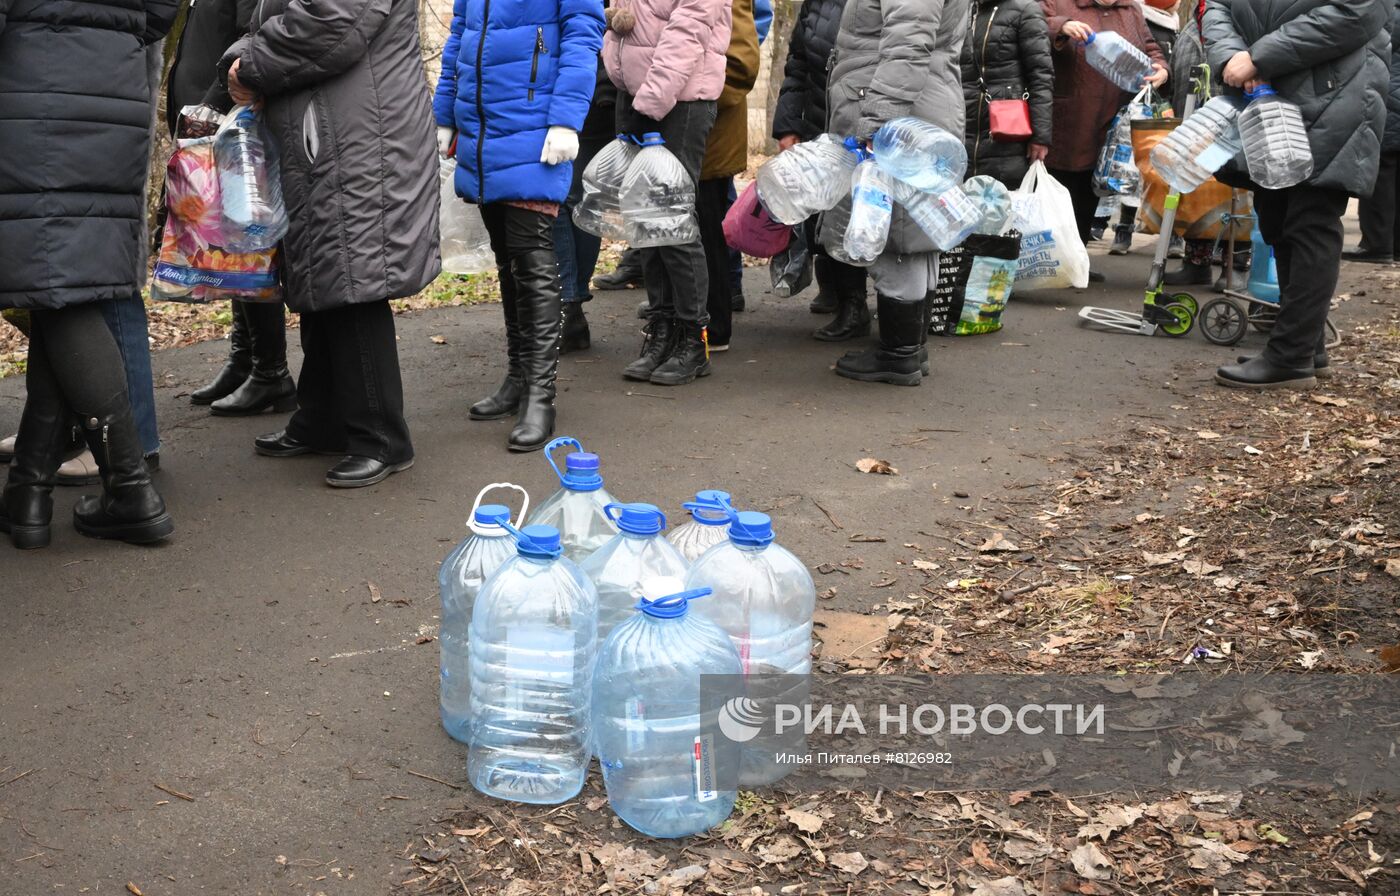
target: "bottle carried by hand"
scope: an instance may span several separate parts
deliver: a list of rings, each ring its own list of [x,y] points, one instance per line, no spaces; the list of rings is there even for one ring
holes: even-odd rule
[[[876,163],[889,175],[921,191],[939,194],[962,183],[968,161],[964,140],[940,127],[915,117],[901,117],[887,122],[873,136],[871,146]]]
[[[215,136],[214,155],[219,177],[222,211],[223,249],[246,254],[273,248],[287,232],[289,221],[284,203],[275,145],[257,114],[251,109],[243,108],[228,119]]]
[[[621,194],[626,173],[640,149],[625,134],[620,136],[600,151],[585,168],[581,177],[583,195],[573,212],[573,221],[580,229],[606,239],[621,240],[626,238],[621,206]]]
[[[888,239],[893,204],[891,176],[873,160],[868,159],[857,165],[852,177],[850,218],[843,239],[843,250],[850,264],[869,266],[882,254]]]
[[[696,210],[696,184],[679,160],[665,146],[659,133],[647,133],[643,138],[641,149],[631,163],[624,178],[620,202],[624,228],[624,237],[632,248],[650,248],[691,243],[699,240],[699,228]]]
[[[1121,89],[1128,92],[1137,92],[1143,85],[1144,79],[1152,74],[1153,66],[1147,54],[1116,32],[1110,31],[1101,31],[1090,35],[1085,45],[1085,56],[1088,64]]]
[[[608,504],[604,511],[617,527],[618,533],[582,562],[581,569],[594,585],[598,595],[598,636],[600,643],[619,624],[633,617],[645,581],[658,577],[682,578],[689,564],[665,537],[666,519],[659,509],[649,504]]]
[[[579,440],[569,437],[560,437],[545,445],[544,453],[560,482],[560,489],[536,509],[527,521],[532,525],[551,526],[560,531],[565,556],[579,564],[615,535],[617,531],[605,508],[616,501],[605,489],[600,470],[600,458],[595,454],[584,452]],[[571,447],[575,450],[565,456],[565,471],[560,471],[552,455],[560,447]]]
[[[1152,165],[1174,192],[1185,194],[1193,192],[1236,155],[1242,146],[1238,124],[1239,108],[1235,101],[1227,97],[1215,96],[1185,119],[1153,149],[1150,158]]]
[[[759,198],[773,219],[783,224],[794,225],[804,222],[812,215],[829,210],[845,198],[851,175],[857,160],[855,155],[842,144],[824,133],[813,141],[798,144],[772,158],[759,168],[756,179]]]
[[[1314,160],[1305,125],[1298,105],[1279,97],[1270,84],[1262,84],[1247,93],[1250,101],[1238,115],[1239,131],[1251,180],[1267,189],[1284,189],[1305,182],[1314,170]]]

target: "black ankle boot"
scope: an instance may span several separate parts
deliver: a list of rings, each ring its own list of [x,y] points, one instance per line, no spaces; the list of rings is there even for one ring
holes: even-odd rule
[[[57,472],[72,429],[70,416],[54,396],[36,395],[32,390],[25,405],[16,444],[16,452],[9,470],[8,481],[0,495],[0,533],[8,534],[13,545],[21,550],[47,547],[51,541],[52,493]]]
[[[846,289],[839,295],[836,315],[833,320],[813,333],[813,338],[820,341],[833,342],[845,341],[868,335],[870,331],[871,315],[863,288],[859,293]]]
[[[243,314],[243,302],[231,301],[233,321],[230,337],[230,351],[225,365],[210,383],[190,393],[190,402],[195,405],[208,405],[231,394],[248,379],[252,371],[252,346],[249,323]]]
[[[1165,272],[1163,283],[1170,286],[1208,285],[1212,282],[1212,271],[1210,263],[1195,263],[1187,259],[1178,270]]]
[[[679,321],[675,348],[671,355],[654,370],[649,381],[654,384],[672,386],[687,384],[699,377],[707,376],[711,371],[705,331],[698,323],[690,321]]]
[[[296,409],[296,386],[287,368],[285,325],[285,313],[281,303],[250,303],[236,302],[250,336],[252,359],[251,373],[243,383],[230,394],[212,403],[210,412],[218,416],[253,416],[267,411],[288,412]]]
[[[589,325],[581,302],[569,302],[563,304],[563,316],[560,346],[560,354],[586,350],[591,347],[591,335]]]
[[[652,374],[673,352],[678,335],[677,331],[678,327],[675,320],[662,314],[653,314],[649,319],[645,332],[645,337],[639,358],[624,368],[623,374],[625,378],[640,381],[650,381]]]
[[[473,404],[469,411],[470,419],[480,421],[504,419],[517,413],[524,390],[520,357],[520,328],[517,312],[517,289],[510,267],[498,268],[506,335],[508,364],[505,378],[494,394]]]
[[[879,341],[877,347],[868,351],[848,354],[836,362],[836,372],[839,376],[866,382],[883,382],[899,385],[918,386],[922,378],[921,349],[928,337],[924,306],[928,300],[911,302],[897,300],[877,294]]]
[[[174,525],[161,497],[152,484],[142,453],[139,437],[125,395],[121,394],[107,403],[107,408],[83,421],[84,436],[101,470],[103,493],[98,496],[84,496],[74,508],[74,526],[82,534],[89,537],[117,540],[135,544],[154,543],[168,538],[174,532]]]
[[[508,438],[508,449],[514,452],[530,452],[541,448],[554,436],[556,381],[562,324],[561,293],[556,256],[552,250],[535,250],[512,258],[511,266],[516,286],[520,337],[520,361],[525,387],[517,421]]]

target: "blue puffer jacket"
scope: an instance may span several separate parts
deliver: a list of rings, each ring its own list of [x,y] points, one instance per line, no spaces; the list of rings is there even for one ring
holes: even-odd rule
[[[437,124],[458,130],[456,192],[469,201],[483,204],[507,200],[566,201],[572,178],[572,163],[548,166],[539,161],[547,131],[552,125],[581,131],[591,103],[604,24],[602,0],[455,0],[451,32],[443,50],[442,70],[433,105]]]

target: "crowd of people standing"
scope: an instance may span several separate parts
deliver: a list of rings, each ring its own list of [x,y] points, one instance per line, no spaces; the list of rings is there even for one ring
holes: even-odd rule
[[[390,299],[417,294],[439,274],[439,156],[456,160],[455,194],[479,207],[498,269],[507,367],[499,388],[469,407],[471,420],[515,419],[506,442],[511,451],[536,451],[553,436],[559,354],[591,347],[586,308],[600,241],[572,224],[582,168],[617,135],[658,134],[695,183],[699,237],[687,243],[631,252],[601,286],[640,285],[646,293],[642,347],[621,376],[674,387],[711,374],[711,353],[728,349],[743,296],[738,260],[721,228],[748,160],[748,103],[772,13],[766,0],[456,0],[436,86],[426,80],[414,0],[190,0],[169,73],[161,73],[161,41],[183,7],[179,0],[0,1],[0,307],[29,333],[26,402],[0,499],[0,529],[21,549],[49,543],[54,485],[98,477],[103,492],[77,504],[74,524],[83,534],[144,544],[169,537],[174,524],[150,478],[160,457],[141,292],[146,266],[145,180],[159,84],[166,83],[166,126],[173,134],[184,106],[257,107],[278,148],[290,227],[280,249],[284,307],[299,314],[303,363],[295,382],[288,368],[283,303],[235,302],[227,364],[190,399],[228,417],[291,410],[286,427],[254,440],[260,456],[337,455],[325,482],[343,488],[370,486],[413,465]],[[1341,219],[1349,196],[1369,197],[1357,260],[1391,260],[1400,250],[1394,224],[1400,121],[1391,36],[1394,0],[1186,0],[1041,0],[803,0],[790,40],[771,132],[781,152],[826,132],[867,142],[885,122],[911,114],[966,138],[969,176],[987,174],[1014,189],[1037,161],[1069,190],[1079,234],[1087,243],[1104,227],[1091,174],[1111,121],[1128,96],[1087,64],[1084,46],[1098,31],[1116,31],[1152,60],[1142,86],[1182,93],[1182,74],[1169,55],[1207,57],[1229,93],[1267,82],[1301,108],[1318,165],[1308,182],[1282,191],[1254,190],[1261,231],[1274,248],[1284,300],[1265,352],[1219,369],[1221,384],[1257,388],[1308,385],[1327,364],[1322,334],[1343,251]],[[836,374],[856,380],[915,385],[929,372],[926,342],[940,258],[928,236],[897,206],[885,252],[868,268],[838,261],[839,213],[801,226],[815,254],[817,293],[810,310],[833,315],[813,336],[828,343],[877,337],[836,361]],[[1030,132],[1018,142],[994,139],[991,111],[996,100],[1025,100]],[[1114,251],[1128,251],[1133,219],[1127,210],[1114,235]]]

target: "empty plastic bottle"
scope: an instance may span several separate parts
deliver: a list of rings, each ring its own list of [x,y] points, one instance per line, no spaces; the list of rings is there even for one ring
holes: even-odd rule
[[[852,171],[857,161],[856,156],[842,144],[824,133],[813,141],[798,144],[772,158],[759,168],[756,177],[759,198],[772,217],[782,224],[799,225],[813,215],[833,208],[845,198]]]
[[[545,448],[545,455],[561,484],[561,488],[535,510],[528,520],[531,525],[552,526],[560,531],[565,555],[576,563],[581,563],[618,532],[605,509],[616,501],[607,491],[599,471],[600,461],[597,455],[584,452],[578,439],[563,437],[552,440]],[[575,450],[565,457],[565,471],[560,471],[552,455],[559,447],[572,446]]]
[[[852,177],[852,202],[850,216],[843,240],[844,253],[853,265],[869,266],[883,253],[888,238],[893,204],[892,192],[893,184],[891,176],[870,158],[858,164]]]
[[[891,176],[925,192],[940,194],[962,183],[967,165],[967,153],[963,140],[940,127],[915,117],[901,117],[887,122],[872,137],[872,148],[876,161]]]
[[[727,632],[736,646],[746,678],[745,695],[761,718],[775,718],[774,704],[803,705],[807,699],[815,589],[809,571],[794,555],[775,543],[770,517],[762,513],[742,512],[732,514],[729,543],[713,548],[692,565],[686,579],[687,588],[711,587],[715,595],[692,609]],[[762,731],[742,746],[739,782],[746,786],[769,784],[785,777],[792,769],[778,762],[777,753],[803,754],[806,740],[801,726],[793,726],[780,735]]]
[[[594,679],[592,710],[597,748],[609,802],[615,813],[632,828],[651,837],[675,838],[699,833],[719,825],[731,812],[737,795],[734,772],[739,766],[739,745],[719,732],[717,712],[705,712],[701,697],[702,675],[738,676],[742,670],[736,650],[724,630],[686,610],[690,601],[710,594],[708,587],[683,592],[679,579],[661,579],[649,581],[633,615],[612,632],[600,649]]]
[[[689,563],[663,535],[667,525],[665,515],[652,504],[609,504],[604,511],[617,527],[618,533],[582,562],[581,569],[594,585],[598,594],[598,637],[601,643],[615,627],[633,616],[638,601],[642,596],[642,582],[661,576],[683,577]]]
[[[1249,102],[1238,115],[1238,126],[1251,181],[1267,189],[1284,189],[1304,182],[1314,171],[1314,158],[1299,106],[1279,96],[1269,84],[1260,84],[1256,89],[1248,92]]]
[[[659,133],[644,134],[641,149],[631,163],[624,178],[620,202],[624,226],[624,237],[633,248],[647,248],[691,243],[699,240],[699,228],[696,210],[696,185],[691,176],[665,145]]]
[[[1153,68],[1151,59],[1141,50],[1114,31],[1100,31],[1089,36],[1085,45],[1085,54],[1088,64],[1121,89],[1128,92],[1137,92],[1142,88],[1144,79],[1152,74]]]
[[[216,133],[213,152],[218,173],[221,197],[223,248],[237,252],[259,252],[274,247],[286,233],[289,223],[284,203],[275,144],[269,137],[256,112],[245,108]]]
[[[504,524],[510,521],[510,509],[503,505],[482,505],[481,500],[488,492],[498,489],[515,489],[523,496],[520,520],[528,510],[529,499],[525,489],[510,483],[494,483],[485,487],[477,496],[467,525],[472,534],[455,548],[442,563],[438,577],[441,605],[441,621],[438,641],[440,648],[440,716],[444,728],[451,737],[464,743],[469,742],[470,682],[469,641],[473,608],[480,590],[490,575],[516,554],[516,544]]]
[[[961,244],[976,228],[982,217],[982,209],[959,187],[954,187],[936,196],[916,189],[901,181],[896,181],[894,185],[896,199],[940,251],[947,251]]]
[[[621,204],[621,196],[624,180],[628,169],[639,151],[639,147],[626,135],[619,135],[617,139],[600,151],[586,167],[581,177],[583,196],[572,212],[574,223],[583,230],[606,239],[621,240],[626,239]]]
[[[1178,125],[1152,151],[1150,158],[1152,165],[1173,191],[1184,194],[1192,192],[1212,176],[1239,152],[1241,145],[1238,123],[1239,107],[1233,99],[1216,95]]]
[[[974,232],[979,234],[1000,235],[1008,229],[1013,211],[1010,194],[1005,185],[995,178],[987,175],[981,175],[968,179],[960,188],[977,207],[980,214],[979,220]]]
[[[693,563],[713,546],[728,541],[729,515],[731,498],[728,493],[716,490],[706,490],[697,493],[693,502],[687,502],[682,506],[690,513],[691,519],[669,532],[668,539],[677,549],[688,563]]]
[[[470,629],[471,711],[467,772],[473,787],[489,796],[526,803],[553,804],[566,801],[580,793],[591,757],[590,702],[596,648],[597,597],[592,585],[573,562],[562,556],[558,530],[545,526],[531,526],[515,531],[518,555],[504,563],[479,593]]]

